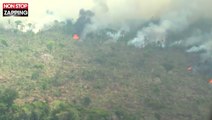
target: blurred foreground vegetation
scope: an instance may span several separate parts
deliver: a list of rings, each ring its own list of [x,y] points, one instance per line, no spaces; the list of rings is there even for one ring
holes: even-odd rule
[[[89,108],[81,107],[76,105],[72,105],[66,102],[57,100],[51,103],[51,105],[45,102],[39,101],[33,101],[33,102],[22,105],[15,104],[14,101],[18,95],[16,91],[12,89],[6,89],[3,91],[1,91],[0,98],[1,98],[0,103],[0,113],[1,111],[0,118],[2,120],[107,120],[114,119],[116,117],[126,120],[130,120],[135,119],[129,115],[124,111],[117,110],[111,111],[106,110],[97,108]]]

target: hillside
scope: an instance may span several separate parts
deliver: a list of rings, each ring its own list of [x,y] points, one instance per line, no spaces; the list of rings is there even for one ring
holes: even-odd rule
[[[68,35],[55,31],[48,31],[35,34],[30,32],[25,33],[1,30],[0,37],[0,83],[1,93],[0,98],[5,98],[4,94],[11,95],[7,91],[11,91],[11,94],[16,94],[10,103],[5,108],[4,103],[6,102],[2,100],[0,106],[2,113],[7,113],[0,116],[1,119],[43,120],[47,119],[54,120],[76,120],[80,119],[85,120],[202,120],[207,119],[210,104],[212,97],[212,86],[208,84],[208,76],[195,72],[190,72],[186,70],[189,65],[193,64],[199,55],[186,53],[180,48],[162,48],[150,46],[145,48],[136,48],[132,46],[128,46],[126,42],[108,42],[98,40],[102,38],[89,38],[83,41],[75,41]]]

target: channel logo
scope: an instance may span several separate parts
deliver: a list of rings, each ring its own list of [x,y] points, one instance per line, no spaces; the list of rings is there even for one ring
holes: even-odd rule
[[[3,3],[3,7],[1,8],[3,8],[3,12],[1,13],[3,13],[3,17],[8,17],[12,16],[21,17],[28,17],[28,3]]]

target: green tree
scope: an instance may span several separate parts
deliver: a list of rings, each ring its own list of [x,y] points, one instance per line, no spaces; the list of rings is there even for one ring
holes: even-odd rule
[[[16,110],[17,111],[13,113],[13,118],[17,120],[46,120],[49,114],[49,108],[48,104],[43,102],[35,101],[35,102],[28,104],[26,104],[17,108]]]
[[[109,112],[105,110],[101,109],[91,109],[87,111],[87,115],[86,116],[87,120],[110,120],[111,118],[111,116]]]
[[[54,45],[54,41],[48,41],[47,45],[47,49],[51,52],[52,52]]]
[[[0,97],[0,102],[5,104],[8,106],[6,107],[11,107],[15,99],[17,98],[18,94],[16,90],[12,89],[5,89],[5,90],[1,92]]]
[[[33,72],[31,76],[31,80],[36,80],[40,77],[40,73],[42,73],[38,70],[34,72]]]
[[[84,106],[86,107],[90,105],[91,101],[90,97],[84,97],[82,100],[83,107]]]
[[[6,40],[1,40],[1,44],[5,46],[6,47],[8,47],[9,46]]]
[[[15,90],[11,89],[6,89],[0,92],[0,120],[12,120],[13,112],[12,114],[13,110],[13,106],[12,108],[14,100],[17,98],[18,94]]]
[[[18,30],[18,26],[22,24],[22,21],[21,20],[17,20],[15,21],[16,27]]]
[[[55,101],[53,105],[52,106],[51,112],[49,118],[51,120],[79,120],[79,114],[77,109],[76,109],[72,106],[66,103],[59,101]]]

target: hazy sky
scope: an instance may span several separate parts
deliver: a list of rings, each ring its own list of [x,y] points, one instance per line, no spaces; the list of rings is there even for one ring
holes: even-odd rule
[[[30,22],[36,24],[37,27],[41,27],[44,25],[42,24],[47,24],[52,22],[57,19],[58,20],[64,20],[68,18],[77,18],[78,16],[79,11],[81,8],[90,9],[93,7],[93,3],[92,0],[86,0],[87,1],[85,4],[85,0],[4,0],[0,0],[1,1],[0,3],[9,2],[24,2],[29,3],[29,17],[22,17],[24,18],[18,17],[12,17],[14,18],[8,17],[1,17],[0,21],[3,22],[7,21],[7,19],[16,20],[21,20],[26,21],[26,23]],[[55,14],[53,15],[47,15],[46,12],[47,10],[51,11]],[[2,5],[0,7],[0,9],[2,9]]]
[[[78,16],[79,10],[83,8],[92,10],[95,14],[94,20],[96,24],[103,25],[107,25],[109,24],[114,25],[118,25],[122,26],[131,20],[135,20],[140,21],[148,20],[152,18],[162,18],[167,17],[170,13],[174,13],[178,14],[180,12],[191,12],[190,19],[198,19],[204,17],[211,17],[212,15],[208,11],[212,10],[211,6],[212,4],[212,0],[0,0],[0,3],[9,2],[29,2],[29,17],[27,18],[4,18],[1,16],[0,22],[6,21],[8,19],[14,20],[19,19],[25,20],[27,22],[31,22],[36,24],[40,29],[43,24],[49,24],[56,19],[59,20],[63,20],[68,18],[72,18],[76,20]],[[47,15],[46,12],[47,10],[52,11],[55,15]],[[0,7],[2,10],[2,4]],[[181,17],[180,15],[177,17]]]
[[[1,4],[5,2],[28,2],[29,4],[29,18],[26,19],[33,19],[34,21],[38,21],[42,19],[46,18],[46,13],[45,15],[46,10],[50,10],[54,12],[55,14],[54,18],[63,19],[69,17],[76,18],[78,15],[78,11],[82,8],[86,9],[90,9],[96,12],[98,18],[101,19],[105,18],[109,20],[110,21],[128,19],[136,19],[141,17],[145,18],[149,18],[162,13],[168,8],[171,7],[171,0],[29,0],[0,0]],[[2,10],[2,5],[1,8]]]
[[[159,17],[172,11],[177,11],[181,9],[194,9],[191,11],[195,11],[196,15],[207,16],[212,16],[207,11],[212,8],[210,5],[212,4],[211,0],[0,0],[1,4],[5,2],[29,2],[29,17],[25,19],[39,23],[47,22],[50,20],[55,19],[62,20],[68,18],[78,18],[78,13],[81,8],[93,10],[96,15],[96,20],[103,23],[119,23],[124,22],[128,20],[135,19],[149,19],[153,17]],[[46,13],[47,9],[54,12],[54,16],[47,16]],[[2,4],[0,7],[2,10]],[[5,19],[7,18],[3,18],[3,20]],[[2,15],[1,18],[2,20]]]

